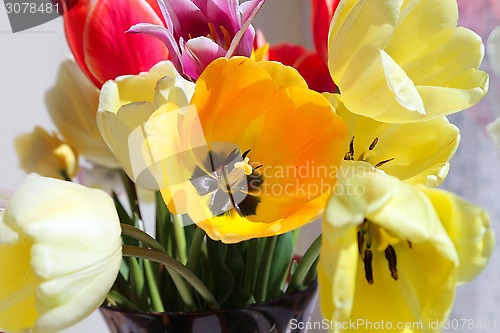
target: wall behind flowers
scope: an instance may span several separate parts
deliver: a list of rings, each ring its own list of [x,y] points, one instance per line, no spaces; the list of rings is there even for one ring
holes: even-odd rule
[[[31,131],[36,124],[50,130],[54,128],[45,109],[44,100],[45,91],[54,84],[59,64],[69,55],[60,18],[25,32],[12,34],[4,7],[0,6],[0,175],[0,186],[18,186],[25,174],[19,168],[13,145],[13,139],[18,134]],[[486,208],[490,213],[496,234],[500,236],[500,206],[497,201],[500,194],[500,153],[495,152],[485,133],[485,125],[500,115],[500,82],[492,75],[489,95],[473,109],[451,117],[451,121],[461,129],[462,141],[456,157],[452,163],[450,174],[443,186]],[[493,253],[491,264],[474,282],[459,288],[452,317],[460,328],[448,332],[500,332],[500,246]],[[270,42],[290,41],[311,46],[308,0],[268,0],[254,25],[262,29]],[[459,0],[462,24],[478,32],[485,41],[489,33],[496,25],[500,25],[500,0]],[[98,313],[94,313],[90,318],[63,332],[67,333],[108,332]],[[305,248],[320,230],[317,222],[305,231],[301,243]],[[489,65],[486,59],[482,67],[489,72]],[[321,320],[317,313],[313,320]],[[325,332],[318,329],[309,332]],[[485,327],[489,320],[490,328]]]

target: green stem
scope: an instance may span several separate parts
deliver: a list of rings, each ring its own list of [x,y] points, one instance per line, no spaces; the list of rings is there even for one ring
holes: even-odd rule
[[[303,285],[304,278],[308,275],[308,273],[312,267],[315,267],[314,264],[316,260],[319,256],[321,245],[322,238],[320,234],[316,239],[311,245],[305,253],[297,267],[293,275],[287,288],[286,293],[290,293],[300,289]]]
[[[160,252],[167,253],[163,246],[155,239],[145,232],[133,226],[121,223],[122,232],[122,236],[123,235],[129,236],[143,243],[150,248]]]
[[[155,239],[148,234],[141,230],[135,227],[124,224],[122,224],[122,234],[132,237],[140,241],[147,246],[152,249],[168,255],[168,254],[164,247]],[[188,287],[184,281],[175,270],[167,267],[167,271],[168,271],[185,305],[188,310],[193,310],[196,308],[194,300],[191,295],[191,291]],[[156,301],[158,308],[163,307],[163,305],[160,298],[155,300],[153,297],[153,305]],[[158,292],[158,297],[160,297],[158,289],[156,285],[152,287],[157,290],[152,290],[152,294]],[[146,272],[148,279],[153,275],[148,275],[148,266],[146,266]],[[150,280],[151,284],[156,280]],[[155,310],[161,312],[164,310]]]
[[[194,272],[196,269],[198,263],[202,245],[204,240],[205,234],[204,230],[196,226],[195,230],[191,243],[191,245],[189,251],[189,257],[187,263],[187,267],[190,271]]]
[[[246,258],[244,280],[244,291],[249,294],[253,295],[254,293],[257,274],[258,245],[258,239],[252,239],[248,241],[248,245]]]
[[[165,310],[161,298],[158,286],[157,280],[153,272],[152,263],[146,259],[144,262],[144,267],[146,275],[146,279],[148,283],[149,295],[151,298],[153,310],[156,312],[164,312]]]
[[[148,249],[132,246],[123,246],[122,255],[126,257],[136,257],[151,260],[160,263],[169,268],[175,271],[179,274],[197,291],[207,304],[210,310],[216,310],[220,308],[213,295],[196,275],[179,262],[173,258],[164,253]]]
[[[172,214],[172,221],[174,228],[174,233],[176,248],[177,259],[184,265],[185,265],[188,259],[186,249],[187,245],[186,244],[186,239],[183,222],[183,218],[181,214]]]
[[[140,311],[139,310],[135,304],[131,302],[125,297],[116,291],[112,290],[110,290],[106,298],[109,303],[113,305],[118,305],[122,307],[124,307],[129,310],[138,311]]]
[[[120,176],[122,180],[131,208],[132,212],[132,215],[137,214],[137,216],[141,219],[142,219],[136,190],[135,184],[122,169],[120,172]]]
[[[72,182],[72,180],[70,176],[69,177],[68,173],[66,169],[64,169],[60,171],[60,175],[63,179],[63,180],[67,181]]]
[[[266,300],[268,283],[274,251],[277,241],[277,236],[273,236],[266,239],[266,242],[264,250],[264,257],[262,263],[261,275],[260,273],[257,289],[257,302],[263,302]]]

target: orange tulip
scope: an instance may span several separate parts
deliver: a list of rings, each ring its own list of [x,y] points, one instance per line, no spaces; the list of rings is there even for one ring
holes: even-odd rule
[[[67,41],[76,61],[84,72],[94,83],[99,89],[105,81],[129,74],[134,75],[147,70],[160,61],[168,58],[169,54],[164,44],[160,41],[148,36],[128,34],[124,33],[133,25],[142,22],[148,22],[153,24],[164,25],[161,13],[155,0],[81,0],[63,16]]]

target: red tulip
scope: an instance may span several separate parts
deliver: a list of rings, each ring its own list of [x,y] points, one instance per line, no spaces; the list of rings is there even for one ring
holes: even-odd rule
[[[81,0],[63,16],[67,41],[76,61],[80,67],[99,89],[108,79],[114,79],[120,75],[135,74],[148,70],[159,61],[167,59],[169,55],[166,47],[162,42],[149,36],[129,34],[125,33],[132,25],[142,22],[146,22],[159,25],[164,25],[160,10],[155,0]]]
[[[327,64],[328,54],[327,50],[329,26],[335,10],[341,0],[312,0],[312,25],[314,42],[316,50],[311,51],[302,46],[285,43],[279,44],[271,47],[269,53],[269,60],[275,60],[296,68],[304,78],[308,84],[310,89],[320,92],[332,92],[336,91],[336,87],[330,75]]]

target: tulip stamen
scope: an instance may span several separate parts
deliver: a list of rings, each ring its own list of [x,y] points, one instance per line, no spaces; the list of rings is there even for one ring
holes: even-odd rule
[[[388,262],[389,268],[392,276],[394,280],[398,280],[397,264],[397,260],[396,253],[394,249],[390,244],[385,250],[385,256]]]
[[[227,30],[222,26],[220,26],[220,30],[222,31],[224,38],[224,46],[225,50],[229,50],[231,43],[231,37]]]
[[[206,36],[217,44],[217,34],[216,30],[214,26],[210,21],[208,24],[210,31],[210,33]]]
[[[376,146],[378,142],[378,138],[376,137],[372,142],[369,147],[369,149],[368,147],[369,151],[372,151]]]
[[[345,160],[354,160],[354,141],[355,137],[353,136],[350,142],[349,147],[349,151],[345,154],[344,159]]]
[[[353,136],[349,144],[349,148],[348,152],[344,155],[344,160],[353,161],[354,159],[355,152],[354,147],[354,143],[355,137]],[[363,151],[356,160],[359,161],[369,162],[370,156],[370,155],[366,156],[367,152]],[[376,137],[371,143],[368,148],[368,152],[369,152],[373,151],[377,145],[379,141],[378,137]],[[386,159],[381,161],[374,165],[375,168],[378,168],[391,161],[395,159],[393,158],[389,158],[391,159]]]
[[[389,158],[391,159],[387,159],[379,162],[373,167],[378,168],[387,163],[395,159],[393,158]]]
[[[359,254],[362,254],[363,247],[364,245],[364,233],[362,231],[358,231],[357,233],[358,245],[358,250]]]
[[[407,240],[408,245],[410,249],[412,249],[412,245],[413,246],[411,241]]]
[[[373,254],[370,248],[370,244],[367,244],[367,248],[364,252],[364,258],[363,258],[365,274],[365,278],[370,285],[374,283],[373,276],[373,271],[372,266],[373,258]]]

